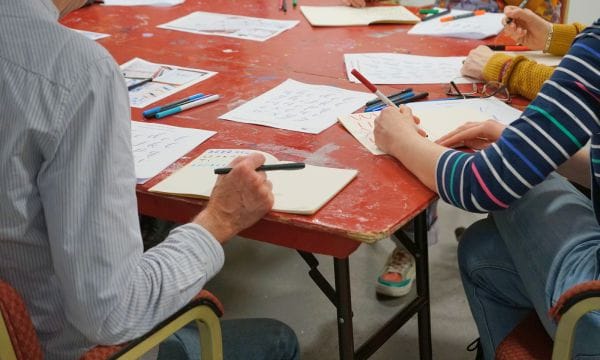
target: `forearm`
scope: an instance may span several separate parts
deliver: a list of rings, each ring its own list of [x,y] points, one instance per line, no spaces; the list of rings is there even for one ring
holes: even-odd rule
[[[437,192],[436,181],[436,164],[441,154],[447,149],[419,135],[415,134],[406,137],[396,143],[393,150],[390,154],[396,158],[424,184],[433,191]]]
[[[550,42],[547,52],[553,55],[562,56],[568,52],[571,45],[575,38],[575,36],[585,29],[586,25],[579,23],[574,23],[572,24],[553,24],[552,28],[552,32]]]
[[[552,75],[554,68],[545,65],[539,64],[522,56],[513,57],[503,54],[497,54],[491,57],[483,70],[483,76],[486,81],[497,81],[501,82],[507,86],[511,94],[515,94],[523,96],[529,99],[533,99],[539,92],[544,82]]]
[[[589,152],[589,145],[581,149],[568,160],[562,164],[557,168],[557,172],[572,181],[587,188],[591,188],[591,174]]]

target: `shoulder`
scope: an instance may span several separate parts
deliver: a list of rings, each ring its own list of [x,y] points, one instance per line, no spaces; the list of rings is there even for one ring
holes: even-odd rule
[[[118,72],[118,66],[110,54],[104,48],[93,41],[70,29],[57,24],[57,26],[54,30],[58,40],[56,48],[46,50],[53,53],[51,65],[53,69],[45,68],[50,70],[44,75],[56,82],[58,84],[67,88],[72,88],[75,83],[90,76],[94,72],[93,69],[100,68],[111,77],[113,72]]]
[[[113,71],[118,71],[118,66],[114,61],[111,55],[101,46],[78,33],[50,19],[32,18],[14,20],[10,26],[2,27],[5,32],[0,35],[0,57],[9,66],[26,73],[27,78],[36,78],[40,81],[68,90],[80,76],[99,64]]]

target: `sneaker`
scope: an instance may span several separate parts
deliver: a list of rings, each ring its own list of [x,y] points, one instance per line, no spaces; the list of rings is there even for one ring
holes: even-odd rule
[[[468,352],[471,352],[476,351],[475,360],[482,360],[484,359],[480,339],[479,337],[472,342],[466,348]]]
[[[389,257],[381,274],[377,279],[376,292],[383,295],[394,297],[399,297],[407,294],[410,292],[415,276],[415,261],[411,254],[401,247],[396,247]]]

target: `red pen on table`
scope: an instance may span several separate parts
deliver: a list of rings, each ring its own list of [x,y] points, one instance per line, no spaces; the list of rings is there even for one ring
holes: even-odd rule
[[[374,85],[368,80],[357,70],[353,69],[350,73],[354,76],[373,93],[385,104],[399,110],[399,107],[382,93],[382,92],[378,90],[376,86]],[[424,132],[422,128],[417,124],[417,127]]]
[[[440,22],[445,22],[452,21],[465,18],[482,15],[486,13],[486,11],[484,10],[477,10],[472,12],[459,15],[450,16],[444,17],[440,19]]]
[[[485,45],[488,47],[492,50],[497,51],[530,51],[531,49],[525,46],[519,45],[495,45],[491,44],[489,45]]]

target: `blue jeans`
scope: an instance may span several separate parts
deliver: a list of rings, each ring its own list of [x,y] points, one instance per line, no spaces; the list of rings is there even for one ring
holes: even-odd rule
[[[493,359],[496,347],[530,310],[535,310],[549,335],[554,338],[556,325],[548,315],[548,310],[567,289],[581,282],[600,279],[600,227],[595,218],[591,201],[560,176],[552,175],[547,180],[530,190],[524,197],[512,204],[509,209],[491,214],[487,219],[479,221],[467,229],[460,242],[458,252],[460,270],[466,295],[479,332],[485,359]],[[576,359],[600,359],[600,313],[591,313],[581,319],[577,327],[574,354]]]
[[[292,329],[283,323],[272,319],[241,319],[237,320],[221,320],[224,360],[300,360],[300,351],[296,336]],[[200,347],[198,330],[194,322],[183,328],[173,335],[160,345],[158,360],[200,360]]]

